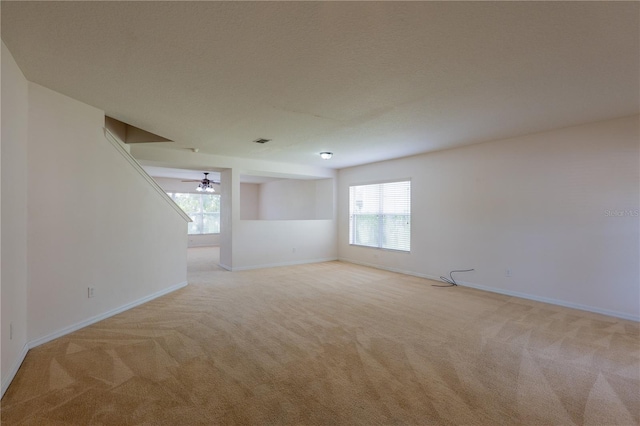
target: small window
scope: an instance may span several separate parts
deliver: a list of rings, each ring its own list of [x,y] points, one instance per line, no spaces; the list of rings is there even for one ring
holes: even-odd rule
[[[196,194],[190,193],[167,193],[190,218],[194,221],[188,224],[188,235],[201,234],[215,234],[220,233],[220,195],[200,193]]]
[[[402,181],[376,184],[352,186],[349,187],[349,244],[355,245],[410,252],[411,196],[411,181]]]

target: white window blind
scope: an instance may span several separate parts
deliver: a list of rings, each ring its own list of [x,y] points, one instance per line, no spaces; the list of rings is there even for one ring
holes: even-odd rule
[[[349,212],[350,216],[349,235],[349,244],[404,251],[410,251],[411,196],[411,181],[406,181],[353,186],[349,187]]]

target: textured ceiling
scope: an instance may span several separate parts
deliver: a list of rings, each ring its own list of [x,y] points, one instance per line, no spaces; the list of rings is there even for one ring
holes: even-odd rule
[[[178,149],[197,148],[204,153],[334,167],[342,167],[638,113],[639,109],[639,2],[58,2],[2,2],[2,38],[28,79],[106,111],[112,117],[176,141],[160,145]],[[316,155],[321,151],[334,151],[334,159],[324,162]],[[273,141],[262,146],[251,142],[259,136]]]

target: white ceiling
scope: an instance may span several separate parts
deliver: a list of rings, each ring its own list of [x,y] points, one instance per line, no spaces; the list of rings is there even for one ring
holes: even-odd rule
[[[343,167],[639,113],[639,2],[70,2],[2,2],[2,38],[28,79],[103,110],[110,116],[177,142],[160,144],[178,149],[197,148],[204,153],[333,167]],[[336,154],[330,162],[318,159],[319,151],[332,151]],[[260,137],[273,140],[262,146],[251,141]]]

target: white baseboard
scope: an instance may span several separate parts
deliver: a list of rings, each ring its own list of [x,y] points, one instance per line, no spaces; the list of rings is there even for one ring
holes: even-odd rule
[[[30,341],[25,344],[21,353],[9,372],[2,382],[0,398],[2,397],[14,378],[26,355],[29,350],[43,344],[110,317],[152,300],[182,288],[189,284],[185,281],[172,286],[119,307],[101,314],[92,317],[39,338]]]
[[[33,348],[65,335],[73,332],[102,320],[110,317],[152,300],[177,290],[186,286],[188,283],[185,281],[172,286],[119,307],[114,309],[87,319],[44,336],[33,340],[29,342],[29,349]]]
[[[17,373],[25,358],[29,349],[28,343],[25,343],[22,350],[4,379],[1,385],[0,398],[2,398]]]
[[[259,269],[276,267],[297,265],[314,263],[318,263],[339,260],[335,257],[331,258],[309,259],[304,260],[265,264],[245,266],[240,267],[228,268],[221,264],[220,266],[228,270],[234,271],[241,271]]]
[[[603,309],[596,307],[574,303],[556,299],[543,297],[526,293],[519,292],[492,287],[473,283],[456,279],[458,285],[499,294],[545,303],[586,311],[628,320],[640,322],[640,316],[637,316],[621,312]],[[395,268],[390,268],[371,263],[357,261],[349,259],[340,258],[339,260],[346,262],[404,274],[428,279],[436,281],[443,282],[440,277],[403,270]]]
[[[187,247],[190,248],[197,248],[214,247],[218,247],[220,246],[219,243],[196,243],[188,242]]]
[[[616,311],[609,310],[591,306],[574,303],[556,299],[543,297],[509,290],[500,289],[463,281],[457,281],[459,285],[477,289],[525,299],[581,310],[633,321],[640,322],[640,316],[636,316]]]
[[[345,258],[339,258],[338,260],[342,262],[350,263],[365,266],[388,271],[393,272],[400,273],[406,275],[415,276],[423,278],[432,279],[432,280],[441,281],[440,279],[429,275],[414,272],[395,268],[386,267],[381,265],[376,264],[367,262],[363,262]]]

